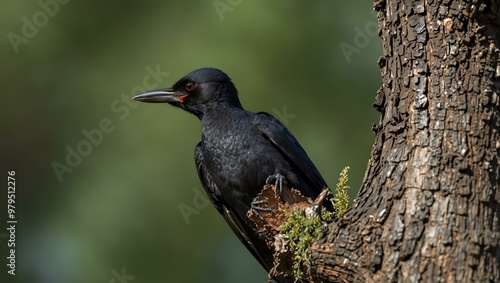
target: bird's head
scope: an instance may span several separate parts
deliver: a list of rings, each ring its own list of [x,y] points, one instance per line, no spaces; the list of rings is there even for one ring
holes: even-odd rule
[[[131,99],[142,102],[157,103],[167,103],[183,109],[194,114],[200,118],[210,109],[216,107],[236,107],[241,108],[236,89],[230,78],[223,71],[213,68],[202,68],[191,72],[180,79],[170,88],[161,89],[149,91],[135,96]]]

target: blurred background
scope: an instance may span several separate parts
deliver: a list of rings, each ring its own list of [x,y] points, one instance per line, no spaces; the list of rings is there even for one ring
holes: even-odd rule
[[[379,69],[376,62],[381,53],[380,39],[376,34],[377,24],[371,1],[257,1],[231,0],[163,2],[118,1],[88,2],[63,0],[5,1],[0,8],[2,101],[1,146],[2,173],[6,181],[8,170],[15,170],[16,186],[16,276],[7,275],[8,238],[7,229],[7,181],[0,196],[2,220],[0,226],[1,282],[266,282],[267,274],[239,242],[206,198],[196,173],[193,155],[195,146],[200,138],[200,122],[193,116],[167,105],[131,103],[130,97],[146,89],[171,86],[177,79],[194,69],[207,66],[217,67],[226,72],[237,86],[242,103],[247,110],[269,112],[281,120],[298,139],[331,187],[335,187],[341,168],[350,165],[350,183],[354,197],[362,181],[373,142],[371,126],[380,116],[371,106],[380,83]]]

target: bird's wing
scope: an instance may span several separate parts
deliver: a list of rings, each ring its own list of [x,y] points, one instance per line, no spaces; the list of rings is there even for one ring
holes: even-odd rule
[[[259,240],[257,235],[248,227],[234,211],[225,203],[215,182],[205,167],[200,143],[196,146],[195,153],[195,159],[197,171],[201,182],[209,198],[215,207],[223,217],[234,233],[245,246],[261,264],[268,272],[273,266],[272,254],[263,241]]]
[[[213,179],[206,170],[201,149],[201,142],[196,145],[195,151],[195,162],[198,175],[204,189],[207,195],[212,203],[221,214],[223,210],[222,205],[222,198],[219,190]]]
[[[313,183],[318,190],[327,187],[327,184],[304,150],[295,138],[283,124],[270,114],[263,112],[259,112],[254,115],[253,123],[284,155]]]

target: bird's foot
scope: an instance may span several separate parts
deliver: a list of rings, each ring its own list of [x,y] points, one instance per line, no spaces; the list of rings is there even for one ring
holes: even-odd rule
[[[272,209],[268,207],[262,207],[259,205],[265,204],[269,203],[268,202],[267,198],[263,200],[258,200],[254,199],[251,204],[251,210],[253,214],[257,216],[260,220],[265,221],[264,217],[262,216],[260,212],[264,212],[263,211],[272,213]]]
[[[275,173],[274,175],[270,175],[266,180],[266,185],[270,185],[270,184],[274,183],[276,189],[275,190],[275,197],[282,194],[281,193],[283,188],[283,184],[287,185],[287,182],[285,176],[280,173]]]

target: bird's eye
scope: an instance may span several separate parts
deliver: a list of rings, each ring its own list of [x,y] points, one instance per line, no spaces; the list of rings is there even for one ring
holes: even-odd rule
[[[185,87],[187,91],[192,91],[195,87],[195,83],[193,82],[187,82]]]

